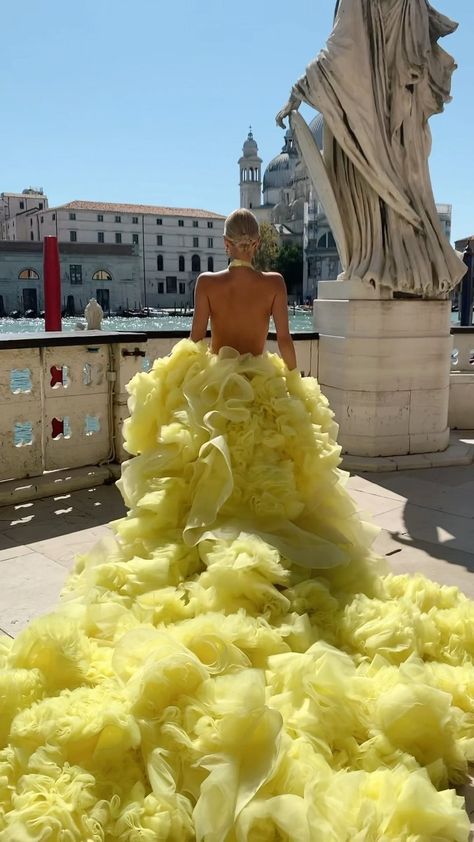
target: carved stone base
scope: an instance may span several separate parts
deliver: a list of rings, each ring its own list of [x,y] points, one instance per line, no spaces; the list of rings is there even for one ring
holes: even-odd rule
[[[333,409],[340,428],[339,439],[344,452],[356,456],[390,456],[441,451],[447,448],[449,440],[448,414],[450,363],[452,340],[450,333],[450,301],[344,299],[339,297],[347,282],[322,283],[325,297],[314,302],[315,329],[319,332],[319,382]],[[331,287],[334,297],[330,298]]]

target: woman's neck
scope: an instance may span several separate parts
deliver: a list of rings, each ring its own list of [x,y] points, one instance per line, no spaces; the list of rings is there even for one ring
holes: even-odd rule
[[[230,263],[228,267],[229,269],[232,268],[244,267],[249,268],[254,268],[252,262],[248,260],[244,259],[233,258]]]
[[[240,260],[245,261],[251,263],[254,255],[254,250],[247,250],[235,248],[229,255],[231,260]]]

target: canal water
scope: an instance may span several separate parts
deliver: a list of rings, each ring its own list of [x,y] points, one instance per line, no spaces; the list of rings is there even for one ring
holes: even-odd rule
[[[104,318],[102,325],[102,330],[119,331],[156,331],[187,330],[191,328],[192,316],[167,316],[152,316],[141,318],[129,318],[114,316]],[[4,334],[34,333],[44,331],[44,320],[39,318],[25,319],[0,318],[0,336]],[[310,332],[314,330],[311,312],[297,311],[293,313],[290,308],[289,315],[291,332]],[[77,329],[77,323],[85,325],[85,320],[80,317],[63,317],[62,322],[62,331],[71,332]],[[269,328],[273,330],[273,323]]]

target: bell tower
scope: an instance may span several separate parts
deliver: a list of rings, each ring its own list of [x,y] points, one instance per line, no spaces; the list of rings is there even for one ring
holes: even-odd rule
[[[262,160],[258,155],[258,146],[253,136],[251,127],[249,127],[249,133],[243,145],[243,155],[238,161],[240,173],[240,207],[248,209],[258,208],[261,204],[261,168]]]

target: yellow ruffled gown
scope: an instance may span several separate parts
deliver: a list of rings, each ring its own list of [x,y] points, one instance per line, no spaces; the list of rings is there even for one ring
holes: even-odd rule
[[[0,841],[5,842],[187,842],[351,842],[468,840],[469,825],[462,801],[448,785],[462,781],[474,751],[474,605],[456,590],[416,577],[388,575],[370,549],[375,530],[360,521],[344,485],[332,416],[315,380],[288,371],[278,356],[240,356],[229,348],[211,356],[204,344],[183,340],[148,373],[136,374],[130,385],[131,418],[124,424],[127,449],[136,456],[124,466],[119,486],[130,512],[112,525],[115,534],[78,561],[56,611],[33,622],[15,641],[0,640]]]

